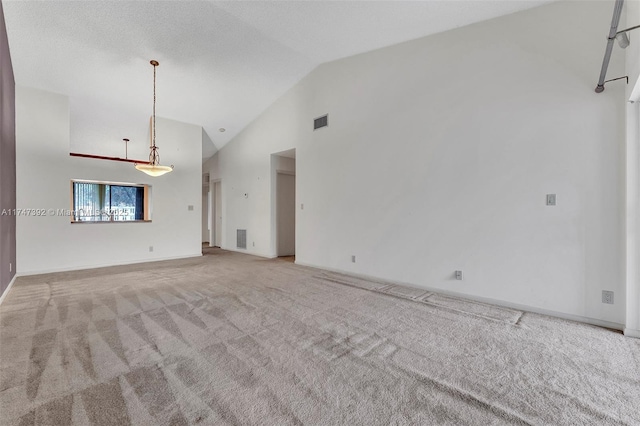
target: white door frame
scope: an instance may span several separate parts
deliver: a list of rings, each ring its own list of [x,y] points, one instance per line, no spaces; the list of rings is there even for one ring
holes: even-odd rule
[[[222,184],[221,179],[215,179],[210,182],[211,199],[211,203],[210,228],[210,247],[214,247],[218,236],[220,241],[220,247],[222,247],[222,233],[224,216],[221,217],[220,225],[219,230],[216,224],[216,218],[218,207],[220,207],[220,213],[222,216]],[[221,206],[217,206],[218,190],[220,193],[220,205]]]

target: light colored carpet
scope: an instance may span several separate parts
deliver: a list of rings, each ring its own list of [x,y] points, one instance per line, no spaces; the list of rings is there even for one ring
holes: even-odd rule
[[[301,267],[282,260],[268,260],[214,249],[201,258],[19,278],[0,309],[0,422],[4,425],[122,425],[253,424],[364,425],[460,424],[604,425],[640,425],[640,341],[609,330],[372,281]]]

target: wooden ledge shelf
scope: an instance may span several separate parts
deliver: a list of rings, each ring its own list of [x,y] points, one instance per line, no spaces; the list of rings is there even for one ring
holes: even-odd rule
[[[139,160],[127,159],[116,157],[112,157],[95,155],[78,153],[70,152],[70,156],[78,157],[95,159],[104,160],[126,162],[137,164],[149,164],[149,161],[143,161]]]

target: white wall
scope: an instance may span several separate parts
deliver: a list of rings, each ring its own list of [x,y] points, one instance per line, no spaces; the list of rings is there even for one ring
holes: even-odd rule
[[[134,169],[133,164],[73,157],[69,157],[69,100],[64,96],[25,87],[16,87],[17,174],[17,208],[70,209],[70,179],[81,179],[152,184],[152,223],[139,223],[71,224],[69,216],[52,216],[40,217],[18,216],[17,221],[17,237],[18,273],[22,275],[51,271],[66,270],[201,255],[201,226],[199,218],[201,208],[201,127],[160,118],[157,119],[157,144],[160,148],[163,164],[175,164],[174,172],[158,178],[152,178]],[[194,205],[193,211],[188,211],[188,205]],[[149,252],[149,246],[154,246],[154,252]]]
[[[203,163],[203,171],[209,171],[210,175],[210,185],[212,196],[211,204],[212,214],[210,232],[210,245],[212,246],[221,247],[222,241],[222,235],[225,231],[222,225],[223,206],[222,205],[222,183],[220,179],[219,157],[217,153]]]
[[[620,171],[624,152],[624,86],[609,85],[603,94],[594,94],[611,17],[611,5],[605,2],[561,2],[322,65],[292,89],[219,152],[219,167],[211,171],[224,181],[225,229],[230,236],[236,228],[246,228],[256,247],[247,251],[260,255],[270,255],[274,237],[269,232],[272,215],[269,176],[270,154],[296,147],[297,178],[296,263],[394,280],[417,286],[520,305],[621,328],[625,320],[625,292],[623,256],[624,178]],[[312,118],[329,112],[329,127],[312,132]],[[624,73],[623,54],[613,56],[609,75]],[[615,291],[615,305],[601,304],[601,290]],[[546,193],[557,193],[558,206],[545,207]],[[452,274],[458,269],[464,270],[465,281],[455,281]]]
[[[626,190],[627,194],[626,217],[626,272],[627,296],[625,334],[640,338],[640,213],[640,96],[640,89],[634,99],[634,103],[629,103],[627,107],[627,135],[626,168],[627,185]],[[636,84],[640,88],[640,79]]]
[[[631,99],[635,103],[627,103],[626,183],[626,273],[627,297],[625,334],[640,338],[640,177],[640,28],[627,33],[630,39],[630,45],[626,50],[626,73],[629,77],[630,83],[627,87],[626,99]],[[636,0],[625,2],[626,12],[626,28],[640,24],[640,1]]]

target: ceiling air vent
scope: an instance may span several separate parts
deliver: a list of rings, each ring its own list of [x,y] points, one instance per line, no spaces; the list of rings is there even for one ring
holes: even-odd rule
[[[248,232],[244,229],[237,229],[237,248],[243,249],[247,249],[246,242],[246,232]]]
[[[327,127],[328,125],[328,114],[325,115],[314,119],[314,130],[316,130],[323,127]]]

